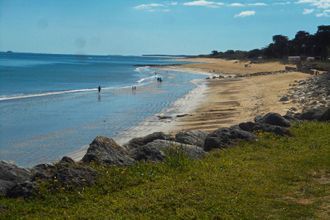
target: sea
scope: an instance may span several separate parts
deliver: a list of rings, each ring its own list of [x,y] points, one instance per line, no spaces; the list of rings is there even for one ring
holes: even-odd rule
[[[179,99],[185,96],[196,87],[192,80],[201,79],[205,76],[190,73],[170,71],[151,67],[155,65],[182,64],[173,57],[141,56],[105,56],[34,54],[30,53],[0,53],[0,160],[11,161],[21,166],[30,167],[42,163],[48,163],[58,160],[62,157],[78,150],[87,145],[97,136],[117,137],[135,127],[148,118],[165,111],[169,108]],[[161,78],[163,82],[159,82],[157,78]],[[97,92],[100,85],[101,93]]]

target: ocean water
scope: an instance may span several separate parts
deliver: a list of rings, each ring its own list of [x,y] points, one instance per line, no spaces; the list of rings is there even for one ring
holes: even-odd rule
[[[114,137],[135,126],[147,118],[158,113],[171,106],[176,100],[185,95],[195,87],[191,80],[204,77],[193,74],[168,71],[154,70],[146,65],[159,64],[174,64],[179,63],[171,58],[150,57],[106,56],[88,56],[0,53],[0,160],[12,161],[22,166],[30,166],[56,160],[87,145],[98,135]],[[102,91],[98,95],[97,88],[100,84]],[[156,77],[164,79],[162,83],[157,82]],[[132,85],[137,87],[136,92],[131,89]]]

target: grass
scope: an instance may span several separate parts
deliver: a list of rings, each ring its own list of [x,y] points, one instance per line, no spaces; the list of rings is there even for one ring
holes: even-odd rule
[[[201,160],[190,160],[180,153],[173,155],[163,163],[140,163],[131,167],[110,167],[94,166],[102,175],[95,186],[71,191],[63,189],[56,192],[44,192],[42,197],[38,197],[26,200],[0,198],[0,219],[102,219],[106,218],[111,219],[312,219],[329,219],[330,195],[330,124],[309,122],[295,125],[292,129],[294,137],[279,137],[264,133],[258,134],[259,138],[258,143],[241,143],[236,147],[224,150],[214,151]]]

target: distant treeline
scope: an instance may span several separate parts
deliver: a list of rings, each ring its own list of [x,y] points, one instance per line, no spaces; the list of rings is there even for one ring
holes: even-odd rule
[[[311,34],[305,31],[298,31],[293,39],[291,41],[287,36],[281,35],[277,35],[273,36],[273,42],[266,47],[261,49],[254,49],[249,51],[231,50],[227,50],[226,52],[222,52],[214,50],[210,55],[206,55],[206,57],[222,58],[229,59],[245,59],[268,58],[282,59],[291,56],[314,57],[320,60],[326,60],[330,55],[330,25],[324,25],[320,26],[315,34]]]

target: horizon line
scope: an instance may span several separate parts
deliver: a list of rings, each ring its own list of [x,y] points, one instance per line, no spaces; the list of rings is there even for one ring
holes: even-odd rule
[[[36,52],[18,51],[14,51],[10,50],[2,51],[0,49],[0,53],[5,54],[27,54],[46,55],[58,55],[77,56],[127,56],[134,56],[138,57],[147,56],[186,56],[195,56],[204,55],[202,54],[193,54],[195,55],[189,54],[164,54],[160,53],[142,54],[137,55],[129,54],[125,55],[117,54],[85,54],[61,53],[43,52]]]

